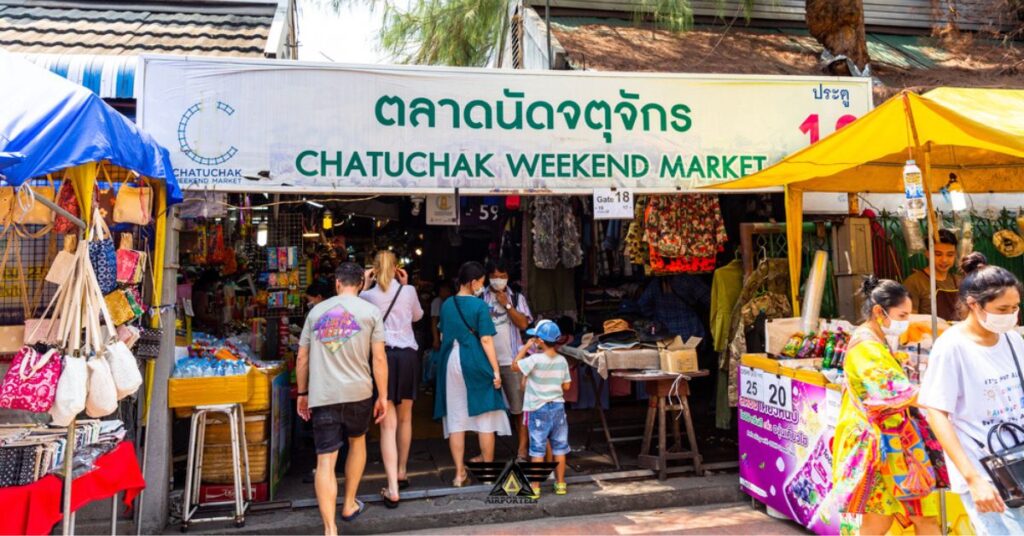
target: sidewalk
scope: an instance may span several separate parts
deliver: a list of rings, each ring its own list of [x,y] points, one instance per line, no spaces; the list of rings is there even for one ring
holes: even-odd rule
[[[545,517],[568,517],[678,507],[737,503],[744,500],[736,475],[718,475],[705,477],[675,477],[659,483],[656,479],[605,481],[572,485],[567,496],[556,496],[551,492],[544,493],[538,503],[521,505],[488,504],[485,500],[491,486],[476,486],[462,490],[464,494],[406,501],[397,510],[388,510],[380,502],[368,503],[367,510],[353,523],[339,522],[341,532],[349,534],[367,534],[436,529],[451,527],[527,521]],[[316,507],[249,514],[245,528],[235,529],[225,522],[194,525],[189,533],[208,534],[315,534],[322,531],[321,521]],[[178,525],[170,525],[165,534],[178,533]]]

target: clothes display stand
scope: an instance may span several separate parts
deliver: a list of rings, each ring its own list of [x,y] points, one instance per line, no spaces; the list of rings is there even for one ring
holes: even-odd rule
[[[192,523],[198,523],[220,521],[233,521],[236,528],[245,526],[245,514],[253,499],[253,490],[251,482],[248,446],[245,435],[245,419],[242,404],[235,404],[196,406],[191,418],[191,428],[186,475],[183,514],[181,532],[187,532]],[[219,413],[225,416],[229,426],[233,467],[234,500],[225,502],[199,503],[203,464],[207,418],[209,413]],[[195,517],[200,507],[234,505],[234,516]],[[245,494],[243,497],[243,469]]]

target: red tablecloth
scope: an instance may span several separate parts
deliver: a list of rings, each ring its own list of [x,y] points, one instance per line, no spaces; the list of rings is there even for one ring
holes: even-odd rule
[[[35,483],[24,486],[0,488],[0,504],[4,505],[4,515],[0,517],[0,534],[49,534],[62,517],[61,493],[63,480],[53,475],[47,475]],[[122,442],[110,452],[97,459],[95,469],[74,480],[72,486],[72,512],[91,502],[109,498],[120,492],[124,492],[124,504],[128,507],[145,486],[133,445],[129,442]]]

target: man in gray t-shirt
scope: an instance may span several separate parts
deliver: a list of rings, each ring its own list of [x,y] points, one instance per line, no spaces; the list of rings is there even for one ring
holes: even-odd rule
[[[343,520],[352,521],[366,506],[355,497],[366,462],[366,436],[372,417],[379,424],[387,412],[386,398],[388,369],[385,348],[385,335],[381,313],[376,306],[358,297],[364,278],[364,270],[354,263],[343,263],[335,273],[338,295],[316,305],[307,316],[300,340],[296,371],[299,395],[297,403],[299,415],[306,420],[312,419],[314,441],[318,457],[315,479],[316,495],[327,534],[337,534],[335,516],[337,493],[335,470],[339,449],[347,438],[349,445],[348,457],[345,465],[345,499],[341,511]],[[374,381],[377,387],[378,399],[373,401]]]

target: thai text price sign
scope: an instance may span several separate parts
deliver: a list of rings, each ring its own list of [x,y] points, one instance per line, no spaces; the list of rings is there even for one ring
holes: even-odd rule
[[[831,399],[825,387],[802,382],[786,376],[771,374],[756,368],[740,367],[739,382],[739,423],[740,485],[744,492],[819,534],[839,534],[841,519],[833,504],[825,500],[831,489],[832,462],[831,449],[834,427],[828,414]]]
[[[571,190],[589,194],[595,188],[633,189],[639,192],[674,192],[750,175],[862,116],[871,108],[871,80],[859,78],[519,71],[411,66],[350,66],[278,61],[144,56],[142,62],[139,120],[143,128],[171,150],[172,165],[183,188],[240,191],[277,191],[443,193],[457,188],[467,192]]]

